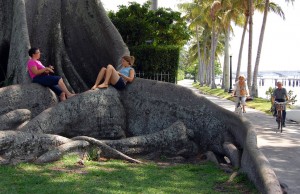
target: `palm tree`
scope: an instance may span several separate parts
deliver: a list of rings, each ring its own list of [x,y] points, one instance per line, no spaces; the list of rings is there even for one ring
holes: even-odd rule
[[[238,58],[238,62],[237,66],[236,75],[235,81],[237,81],[240,74],[241,64],[242,59],[242,55],[244,43],[246,33],[249,19],[249,14],[250,12],[248,8],[248,2],[247,0],[243,0],[243,3],[240,4],[239,7],[244,14],[245,18],[244,20],[244,24],[242,36],[241,41],[239,52]]]
[[[258,95],[257,86],[257,81],[258,71],[261,53],[264,35],[267,20],[268,12],[270,11],[274,12],[280,16],[284,19],[285,19],[285,17],[281,7],[276,4],[269,1],[270,0],[265,0],[264,7],[264,12],[262,25],[260,34],[259,41],[256,58],[254,70],[253,75],[253,82],[251,91],[251,95],[255,97],[259,96]]]
[[[224,13],[220,11],[221,5],[221,1],[216,1],[212,2],[212,0],[202,1],[198,0],[194,0],[194,2],[190,4],[181,4],[178,6],[187,12],[186,18],[189,18],[190,23],[190,27],[196,31],[197,45],[198,50],[199,76],[200,83],[204,85],[204,76],[207,84],[209,84],[212,88],[216,88],[215,79],[215,66],[216,54],[221,51],[223,52],[223,47],[217,46],[224,43],[218,41],[219,37],[223,32],[229,28],[225,28],[222,20]],[[210,48],[206,45],[210,42]],[[206,71],[203,69],[206,65]],[[227,0],[227,4],[231,1]]]
[[[193,30],[194,28],[196,32],[195,31],[196,37],[198,58],[198,62],[199,66],[198,70],[200,70],[201,63],[200,46],[199,39],[198,24],[195,24],[195,21],[197,18],[194,13],[195,7],[197,7],[197,3],[195,1],[192,3],[187,3],[179,4],[178,7],[185,12],[186,12],[186,15],[183,17],[189,22],[190,22],[189,28]],[[200,73],[202,72],[198,72],[198,75],[202,74]]]
[[[177,6],[187,14],[184,16],[188,22],[190,23],[189,28],[193,30],[195,30],[196,39],[198,64],[198,73],[200,84],[203,85],[205,81],[204,82],[205,72],[207,75],[207,72],[204,67],[205,66],[205,56],[201,54],[201,48],[205,48],[204,47],[204,45],[201,47],[201,36],[203,36],[203,30],[205,31],[210,28],[205,24],[205,20],[202,18],[206,18],[203,6],[202,1],[194,0],[194,2],[192,3],[186,3],[180,4]],[[191,49],[195,48],[196,47],[192,46]],[[205,28],[201,27],[203,26],[207,26]]]
[[[249,19],[249,34],[248,51],[248,58],[247,75],[247,84],[249,89],[251,89],[252,73],[252,51],[253,33],[253,17],[254,11],[253,0],[248,0]]]
[[[158,6],[158,5],[157,2],[158,4],[157,0],[151,0],[151,10],[157,10]]]
[[[215,79],[215,57],[217,44],[219,33],[217,22],[218,17],[217,16],[218,12],[221,8],[221,2],[217,0],[215,0],[212,4],[211,6],[210,15],[212,22],[212,28],[211,47],[210,63],[211,69],[211,88],[214,89],[216,88]]]
[[[236,25],[241,26],[244,19],[244,15],[242,14],[243,12],[239,9],[240,5],[240,0],[223,0],[222,3],[222,11],[225,13],[223,17],[223,22],[225,38],[224,59],[223,77],[222,88],[226,91],[230,90],[229,89],[230,78],[229,77],[229,56],[230,38],[232,30],[231,23],[233,21]]]

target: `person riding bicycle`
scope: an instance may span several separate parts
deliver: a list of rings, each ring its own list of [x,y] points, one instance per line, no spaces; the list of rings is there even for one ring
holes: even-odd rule
[[[246,113],[245,107],[246,105],[246,99],[248,95],[249,97],[249,92],[248,87],[245,80],[245,76],[244,75],[240,75],[238,78],[238,80],[235,84],[233,96],[236,96],[236,108],[238,108],[240,102],[242,105],[243,113]]]
[[[274,91],[272,95],[272,103],[275,109],[274,114],[272,115],[276,116],[277,113],[276,106],[274,106],[274,103],[275,101],[280,102],[284,102],[288,100],[288,94],[286,89],[282,87],[282,82],[278,81],[276,85],[277,85],[277,87]],[[285,127],[286,112],[285,108],[282,112],[282,117],[283,121],[282,126]]]

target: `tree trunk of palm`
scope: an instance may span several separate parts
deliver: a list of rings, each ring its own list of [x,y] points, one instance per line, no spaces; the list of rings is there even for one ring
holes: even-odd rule
[[[204,75],[203,70],[204,72],[203,66],[204,64],[202,58],[200,58],[199,66],[198,71],[198,77],[197,77],[199,81],[199,85],[203,86]]]
[[[208,66],[209,68],[208,62],[209,61],[208,58],[207,46],[206,48],[207,41],[204,42],[204,47],[203,56],[204,54],[203,61],[203,69],[205,69],[204,72],[205,77],[204,82],[203,84],[206,85],[208,85],[210,79],[209,75],[209,71],[210,73]]]
[[[223,76],[223,80],[222,84],[223,88],[226,92],[229,90],[230,80],[229,75],[230,77],[229,73],[230,75],[229,68],[229,46],[230,30],[230,25],[227,30],[227,32],[225,36],[226,36],[225,39],[224,61]]]
[[[215,79],[215,51],[216,51],[218,35],[215,30],[215,27],[213,27],[212,34],[211,52],[210,64],[211,68],[210,66],[211,72],[211,81],[210,85],[212,89],[215,89],[216,88]]]
[[[238,61],[236,73],[236,76],[235,81],[238,81],[238,78],[240,74],[241,64],[242,59],[242,55],[244,43],[246,33],[247,29],[249,16],[247,16],[245,22],[242,36],[241,41],[239,52]]]
[[[252,96],[257,97],[258,97],[257,83],[258,71],[260,59],[262,47],[264,35],[266,25],[267,21],[268,12],[269,8],[269,0],[266,0],[265,5],[263,20],[263,21],[260,34],[259,43],[257,53],[254,70],[253,75],[253,82],[251,92]]]
[[[206,85],[209,86],[211,85],[211,79],[212,75],[211,72],[212,72],[211,68],[210,59],[207,60],[206,68],[207,74]]]
[[[253,8],[252,10],[253,4],[253,0],[248,0],[249,16],[249,37],[248,54],[248,59],[247,76],[247,84],[250,91],[251,91],[251,89],[252,83],[251,85],[252,77],[252,53],[253,31]]]
[[[204,54],[202,59],[201,57],[201,73],[202,71],[200,82],[200,83],[202,87],[205,83],[204,84],[205,80],[206,72],[205,64],[206,66],[205,60],[205,56]]]
[[[196,35],[197,41],[198,57],[198,66],[199,64],[198,73],[200,85],[202,85],[203,75],[202,77],[203,73],[202,71],[203,67],[202,69],[201,59],[200,44],[199,37],[198,24],[196,27]]]
[[[151,10],[157,10],[158,6],[157,7],[158,3],[157,1],[159,0],[151,0]]]

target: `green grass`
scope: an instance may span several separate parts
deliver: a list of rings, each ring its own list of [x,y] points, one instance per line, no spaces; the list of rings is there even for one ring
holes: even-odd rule
[[[75,194],[94,193],[129,194],[140,193],[186,193],[190,194],[195,193],[211,194],[216,193],[258,193],[254,186],[248,180],[245,175],[239,175],[229,182],[230,174],[226,173],[211,163],[191,164],[163,165],[158,165],[154,163],[140,164],[133,164],[115,160],[103,162],[86,161],[84,166],[80,166],[76,164],[78,160],[77,156],[70,155],[57,162],[45,165],[21,164],[14,166],[0,166],[0,174],[1,178],[0,185],[0,192],[12,194],[33,193],[45,194],[60,193],[60,194],[69,193]]]
[[[202,93],[210,95],[216,96],[233,101],[234,101],[234,99],[231,95],[233,94],[223,91],[225,90],[220,88],[214,89],[209,88],[211,87],[205,86],[199,86],[199,83],[195,83],[197,84],[193,84],[193,86],[201,91]],[[270,109],[271,107],[271,102],[265,99],[261,98],[255,98],[251,101],[247,101],[247,107],[248,107],[259,110],[267,114],[271,115]]]

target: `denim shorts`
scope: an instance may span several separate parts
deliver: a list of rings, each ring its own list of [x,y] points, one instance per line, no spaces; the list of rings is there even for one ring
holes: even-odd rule
[[[42,85],[48,87],[56,93],[56,95],[60,96],[61,92],[62,92],[60,88],[58,87],[58,83],[61,78],[60,76],[46,75],[38,75],[34,77],[32,81],[33,83],[37,83]]]
[[[246,96],[242,96],[240,97],[236,97],[236,105],[237,107],[240,102],[242,105],[246,105]]]
[[[115,85],[111,85],[118,90],[123,90],[125,88],[126,84],[122,77],[121,76]]]

